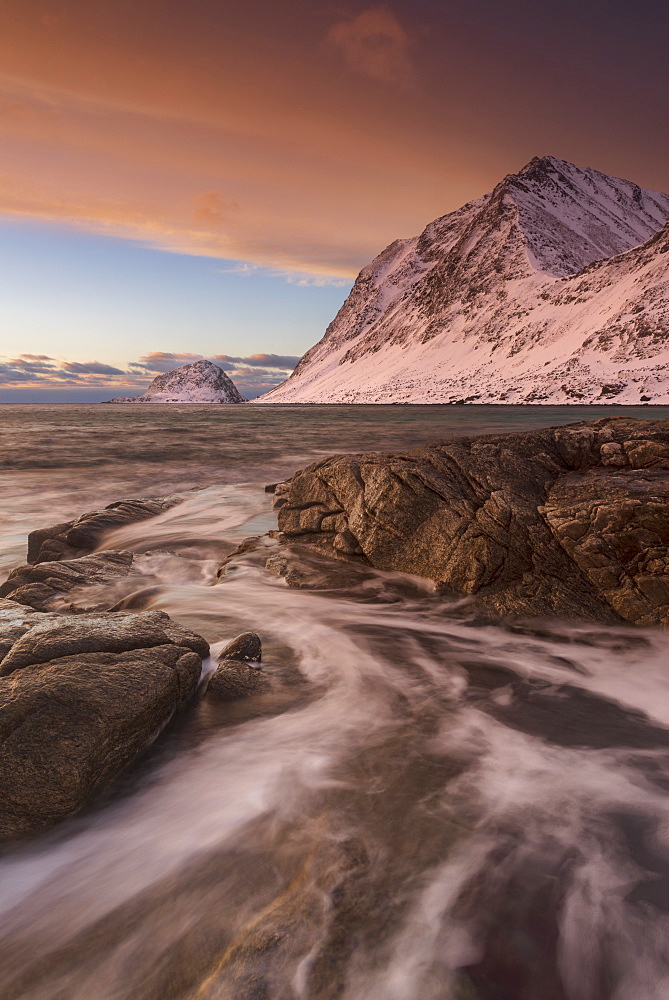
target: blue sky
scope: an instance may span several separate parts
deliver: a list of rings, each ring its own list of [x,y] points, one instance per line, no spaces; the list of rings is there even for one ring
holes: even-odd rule
[[[286,356],[298,357],[320,338],[350,289],[350,281],[294,273],[283,273],[225,260],[168,252],[123,239],[74,231],[59,225],[5,220],[0,229],[0,365],[26,354],[67,362],[99,362],[124,372],[140,358],[159,353],[221,355],[243,358],[253,354],[283,355],[285,367],[274,370],[268,366],[222,363],[245,395],[252,396],[287,377]],[[0,401],[94,400],[109,398],[110,389],[93,383],[107,380],[102,372],[66,372],[69,384],[56,384],[63,375],[48,376],[53,363],[45,362],[46,371],[32,371],[32,381],[18,368],[21,382],[15,384],[7,374]],[[153,375],[147,368],[119,381],[140,391]]]

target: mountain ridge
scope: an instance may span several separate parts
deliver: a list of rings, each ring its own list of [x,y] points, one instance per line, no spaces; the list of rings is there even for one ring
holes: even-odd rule
[[[661,373],[669,358],[669,284],[661,234],[669,215],[669,195],[640,188],[637,184],[552,157],[535,157],[519,173],[507,175],[491,192],[430,223],[419,236],[393,242],[359,273],[350,295],[320,341],[307,352],[289,379],[254,402],[592,402],[615,396],[618,402],[669,401],[669,382]],[[643,272],[641,285],[633,279],[637,271]],[[656,258],[654,268],[644,247]]]

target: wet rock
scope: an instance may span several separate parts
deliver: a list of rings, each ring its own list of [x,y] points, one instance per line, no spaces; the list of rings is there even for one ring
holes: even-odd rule
[[[353,589],[368,581],[375,575],[368,562],[358,562],[354,566],[349,562],[333,563],[326,553],[307,545],[286,545],[278,552],[273,553],[266,561],[265,568],[273,575],[284,578],[290,587],[303,590]]]
[[[269,679],[259,666],[262,656],[261,640],[257,634],[249,631],[239,635],[226,646],[219,655],[219,666],[210,679],[207,689],[207,695],[218,700],[235,700],[269,689],[271,685]]]
[[[71,616],[40,616],[40,620],[16,641],[0,662],[0,678],[18,670],[65,656],[100,652],[119,653],[141,648],[145,649],[172,644],[191,650],[203,658],[209,655],[209,646],[202,637],[183,628],[162,611],[152,611],[137,614],[101,612],[96,614]]]
[[[108,610],[113,612],[127,610],[139,611],[147,609],[158,598],[164,593],[165,589],[162,585],[154,585],[141,588],[126,595]]]
[[[18,634],[0,664],[0,839],[6,840],[46,828],[81,807],[95,793],[104,788],[129,761],[150,744],[175,713],[181,710],[195,691],[200,674],[202,657],[208,655],[208,643],[159,612],[68,617],[39,614],[3,601],[0,620],[6,638],[11,627]]]
[[[217,573],[217,578],[222,580],[233,575],[243,567],[264,567],[269,553],[277,549],[277,540],[272,532],[268,532],[262,535],[246,537],[234,551],[227,554]]]
[[[133,560],[133,553],[126,551],[107,550],[73,559],[45,562],[34,565],[27,564],[13,570],[6,581],[0,587],[0,597],[6,597],[16,602],[44,611],[53,609],[60,598],[77,588],[93,584],[102,584],[128,576]]]
[[[239,557],[253,551],[262,545],[265,536],[258,535],[248,536],[231,552],[227,554],[220,567],[217,573],[218,578],[225,576],[228,568],[235,565]]]
[[[207,696],[220,701],[231,701],[264,691],[269,690],[270,686],[269,678],[260,668],[245,661],[231,659],[227,659],[222,661],[210,679],[207,688]]]
[[[287,544],[270,567],[294,586],[303,586],[300,552],[307,548],[341,562],[418,575],[433,580],[440,592],[451,597],[468,596],[477,609],[504,616],[556,615],[604,621],[667,622],[669,591],[666,583],[669,564],[669,422],[609,417],[598,421],[527,432],[439,441],[407,453],[333,456],[297,473],[283,488],[278,522]]]
[[[669,624],[669,477],[666,471],[654,469],[642,471],[621,470],[617,473],[595,469],[561,476],[549,493],[543,512],[557,540],[573,561],[623,619],[644,624]]]
[[[10,650],[16,641],[36,625],[49,621],[61,621],[61,615],[40,613],[19,603],[6,599],[0,599],[0,663]]]
[[[31,564],[73,558],[95,549],[105,533],[120,527],[154,517],[181,502],[182,497],[163,497],[159,498],[126,499],[117,501],[102,509],[84,514],[72,521],[33,531],[28,535],[28,550],[27,561]]]
[[[260,662],[262,658],[262,647],[260,638],[256,633],[249,631],[239,635],[224,648],[218,657],[219,661],[224,660],[253,661]]]
[[[273,489],[267,489],[267,492],[271,492],[274,496],[273,502],[272,504],[274,509],[278,509],[287,503],[290,489],[290,481],[273,484]]]

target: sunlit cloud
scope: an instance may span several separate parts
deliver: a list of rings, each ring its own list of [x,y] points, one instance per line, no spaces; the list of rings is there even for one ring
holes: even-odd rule
[[[137,361],[129,363],[129,369],[134,372],[140,371],[144,373],[148,372],[153,373],[160,373],[172,370],[185,364],[189,364],[202,359],[204,355],[191,353],[155,352],[150,352],[140,357]]]
[[[62,369],[71,374],[100,375],[121,375],[125,373],[122,370],[97,361],[84,363],[64,361],[60,363]]]
[[[405,86],[415,83],[415,71],[411,58],[411,38],[392,12],[381,6],[363,11],[356,16],[338,22],[328,31],[328,39],[344,56],[348,64],[355,70],[383,84]]]
[[[263,353],[259,353],[244,357],[236,357],[225,355],[212,355],[212,360],[222,364],[241,364],[249,366],[256,366],[291,371],[296,367],[300,359],[298,356],[289,356]]]
[[[241,261],[229,266],[217,270],[222,274],[230,274],[250,278],[259,276],[280,279],[285,281],[289,284],[305,287],[345,287],[350,284],[350,279],[346,277],[338,277],[327,274],[317,274],[292,270],[270,268],[245,261]]]
[[[82,16],[75,0],[60,3],[63,16],[48,26],[17,0],[7,0],[0,21],[0,119],[3,135],[0,213],[64,224],[169,251],[242,262],[263,267],[300,286],[348,280],[388,241],[413,230],[435,214],[432,198],[444,189],[420,142],[407,141],[415,120],[414,109],[396,92],[392,118],[372,113],[380,82],[406,83],[412,76],[412,40],[392,12],[376,7],[328,26],[326,15],[310,8],[288,11],[254,0],[251,5],[267,28],[265,41],[252,28],[253,12],[225,12],[225,30],[208,33],[197,27],[212,16],[209,4],[194,0],[193,18],[171,10],[169,17],[155,0],[125,8],[122,20],[95,4]],[[412,200],[404,198],[408,176],[412,179]],[[404,141],[396,142],[397,123],[402,120]],[[116,28],[113,37],[108,32],[110,16]]]
[[[155,351],[146,354],[128,364],[125,370],[99,362],[78,362],[54,359],[44,355],[22,355],[17,358],[0,358],[0,388],[20,387],[34,389],[53,389],[73,387],[80,389],[109,389],[109,395],[140,395],[157,375],[202,359],[201,354]],[[298,363],[300,357],[262,353],[255,353],[245,357],[222,354],[210,356],[232,379],[245,397],[251,398],[269,390],[284,380]],[[44,360],[28,360],[28,358],[44,358]]]
[[[19,358],[11,359],[9,363],[14,370],[29,372],[49,372],[54,370],[55,366],[52,361],[44,356],[44,360],[38,360],[41,356],[21,355]],[[33,356],[36,360],[30,360]]]

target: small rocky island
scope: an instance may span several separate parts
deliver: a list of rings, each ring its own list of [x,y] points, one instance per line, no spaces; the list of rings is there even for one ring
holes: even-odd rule
[[[108,401],[110,403],[198,403],[203,404],[242,403],[246,401],[227,374],[217,365],[206,359],[181,366],[168,372],[158,375],[142,395],[134,397],[118,397]]]

